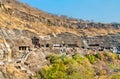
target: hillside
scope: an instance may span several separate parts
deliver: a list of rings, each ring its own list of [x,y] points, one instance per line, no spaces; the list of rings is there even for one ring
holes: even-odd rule
[[[105,79],[105,78],[116,79],[116,75],[119,79],[120,66],[120,62],[119,55],[117,54],[111,54],[115,51],[113,51],[113,47],[115,47],[119,50],[120,42],[120,24],[114,23],[109,23],[109,24],[93,22],[89,21],[85,21],[81,19],[70,18],[65,16],[59,16],[52,14],[39,10],[19,1],[13,0],[0,0],[0,79],[36,79],[36,78],[40,79],[43,77],[42,79],[59,79],[58,76],[61,79],[74,79],[73,77],[77,76],[76,77],[75,79],[90,79],[88,78],[95,79]],[[82,71],[85,76],[82,76],[85,78],[81,78],[79,74],[82,74]],[[99,52],[101,53],[99,54],[95,54]],[[58,71],[55,71],[54,70],[56,70],[57,67]],[[120,51],[116,52],[114,53],[120,53],[118,52]],[[81,71],[82,67],[84,69]],[[53,74],[52,73],[52,68],[53,70]],[[89,75],[85,75],[86,73]],[[67,78],[64,77],[66,76]],[[114,77],[115,74],[115,78]]]
[[[72,33],[81,35],[85,34],[89,36],[104,35],[108,34],[112,34],[120,32],[119,28],[119,24],[109,24],[97,23],[76,19],[68,18],[65,16],[59,16],[51,14],[46,13],[42,11],[31,7],[25,4],[18,2],[14,0],[8,0],[8,2],[4,2],[4,9],[1,5],[1,10],[0,19],[1,17],[0,25],[8,28],[15,28],[23,30],[27,30],[38,33],[39,34],[43,34],[56,33],[67,32],[65,31]]]

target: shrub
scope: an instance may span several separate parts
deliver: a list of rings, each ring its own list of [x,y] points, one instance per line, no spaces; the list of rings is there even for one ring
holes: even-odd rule
[[[51,63],[53,63],[58,62],[59,58],[60,57],[55,54],[52,54],[47,57],[45,58]]]
[[[85,63],[85,57],[81,56],[80,54],[76,53],[73,57],[73,59],[79,63],[79,64],[83,64],[84,61]]]
[[[100,75],[105,75],[107,73],[106,70],[101,70]]]
[[[47,68],[42,69],[40,72],[40,76],[37,75],[37,77],[40,77],[37,79],[65,79],[66,75],[65,70],[66,72],[66,68],[64,64],[53,64],[51,65]]]
[[[110,79],[120,79],[120,73],[116,74],[115,74],[110,77]]]
[[[103,56],[109,57],[107,58],[112,57],[109,55],[111,54],[107,52],[103,54],[105,55]]]
[[[89,55],[87,55],[87,57],[89,61],[89,62],[93,64],[95,61],[95,56],[91,54]]]
[[[109,65],[112,69],[116,68],[115,64],[113,63],[109,63]]]
[[[118,59],[118,54],[113,54],[111,55],[112,59]]]
[[[94,56],[97,58],[101,60],[103,59],[103,58],[102,54],[98,53]]]

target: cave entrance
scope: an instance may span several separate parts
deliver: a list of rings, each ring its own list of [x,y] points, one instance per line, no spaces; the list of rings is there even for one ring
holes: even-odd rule
[[[19,46],[19,50],[21,51],[22,50],[29,50],[31,48],[28,46]]]

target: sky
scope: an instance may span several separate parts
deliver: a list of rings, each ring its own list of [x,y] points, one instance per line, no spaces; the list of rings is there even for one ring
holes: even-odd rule
[[[91,20],[89,21],[93,20],[95,22],[99,22],[108,23],[115,22],[120,23],[120,0],[20,0],[20,1],[28,4],[34,7],[49,13],[60,15],[65,15],[71,18],[76,18],[86,20]]]

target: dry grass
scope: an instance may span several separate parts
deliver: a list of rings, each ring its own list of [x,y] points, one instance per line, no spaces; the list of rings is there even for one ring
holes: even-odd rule
[[[2,10],[0,8],[0,27],[5,27],[11,29],[15,28],[17,29],[24,30],[28,30],[41,35],[45,35],[51,33],[55,33],[57,34],[63,32],[68,32],[76,34],[82,36],[83,34],[78,31],[80,30],[73,28],[68,28],[66,29],[65,27],[61,26],[49,26],[43,23],[39,22],[40,23],[36,22],[37,23],[33,22],[32,22],[25,20],[22,19],[17,16],[13,15],[15,14],[11,15],[10,15],[6,13]],[[120,29],[116,29],[108,28],[106,29],[102,28],[96,29],[98,28],[90,28],[86,29],[80,29],[88,36],[94,36],[101,35],[114,34],[120,32]],[[41,11],[35,9],[29,6],[21,4],[22,5],[16,5],[17,6],[16,9],[24,12],[29,14],[29,11],[31,11],[30,15],[31,13],[33,16],[37,16],[41,14],[41,16],[44,15],[44,16],[48,14]],[[6,4],[5,7],[8,8],[15,8],[15,5],[15,4]],[[25,26],[25,24],[28,24],[28,27]],[[21,9],[18,9],[19,8]]]

